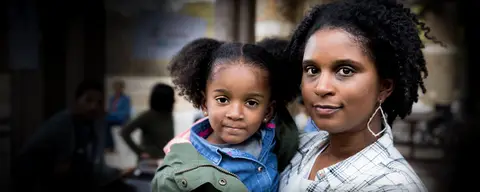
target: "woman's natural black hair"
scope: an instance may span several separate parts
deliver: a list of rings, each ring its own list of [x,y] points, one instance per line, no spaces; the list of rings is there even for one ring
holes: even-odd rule
[[[246,64],[259,67],[268,71],[272,100],[281,105],[290,101],[294,98],[297,93],[292,87],[295,84],[290,83],[288,78],[284,77],[289,74],[284,63],[277,63],[277,59],[271,54],[263,48],[259,46],[251,44],[233,43],[225,43],[209,38],[201,38],[191,42],[183,47],[171,62],[169,68],[173,82],[178,90],[180,95],[183,96],[195,106],[193,107],[200,108],[204,99],[204,94],[208,80],[215,65],[226,65],[241,61]]]
[[[267,37],[256,43],[257,45],[262,47],[264,48],[279,60],[282,62],[285,56],[285,50],[289,43],[289,41],[288,40],[277,37]]]
[[[425,60],[421,50],[424,46],[419,36],[419,29],[423,30],[427,38],[439,44],[435,38],[429,36],[430,29],[423,23],[419,21],[415,14],[394,0],[345,0],[314,6],[299,25],[293,34],[292,39],[287,49],[288,58],[295,66],[294,79],[299,80],[295,83],[300,83],[302,70],[301,65],[306,42],[311,35],[321,29],[342,29],[354,36],[375,63],[380,79],[393,79],[394,89],[391,95],[382,104],[383,109],[387,115],[388,124],[392,124],[397,117],[403,118],[411,113],[413,103],[418,101],[418,92],[419,86],[422,92],[426,91],[423,80],[428,75]]]
[[[151,109],[158,112],[164,112],[171,113],[173,110],[174,105],[175,101],[174,89],[170,86],[166,84],[160,83],[158,83],[153,87],[151,92],[149,104],[150,104],[150,109]]]
[[[283,171],[284,168],[288,165],[295,154],[298,148],[298,138],[299,132],[296,123],[287,108],[286,103],[283,105],[277,105],[276,110],[275,122],[276,126],[276,145],[274,151],[278,157],[278,165],[279,171]],[[269,37],[262,40],[256,43],[257,45],[262,47],[274,56],[276,60],[276,65],[281,65],[292,66],[287,63],[288,61],[285,55],[285,50],[288,45],[289,41],[287,40],[276,37]],[[296,82],[291,80],[289,84],[292,88],[292,93],[296,92],[295,88],[295,84],[291,82]],[[288,76],[285,77],[289,80]]]

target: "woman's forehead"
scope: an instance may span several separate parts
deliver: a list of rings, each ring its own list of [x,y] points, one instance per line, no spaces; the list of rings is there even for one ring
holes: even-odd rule
[[[347,59],[356,61],[361,62],[365,62],[369,61],[368,55],[364,51],[362,47],[356,39],[349,33],[343,30],[339,29],[325,29],[317,31],[310,36],[306,44],[304,53],[303,60],[319,60],[319,59],[327,61],[336,60],[343,60]]]

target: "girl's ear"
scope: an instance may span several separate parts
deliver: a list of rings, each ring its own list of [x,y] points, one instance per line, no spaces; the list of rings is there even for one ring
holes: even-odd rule
[[[206,97],[205,93],[202,93],[203,97],[203,100],[201,105],[200,108],[202,111],[204,116],[208,116],[208,109],[206,103],[206,99],[205,95]]]
[[[273,117],[275,113],[275,103],[276,105],[275,101],[274,101],[270,103],[267,109],[264,119],[264,123],[266,123],[270,121]]]

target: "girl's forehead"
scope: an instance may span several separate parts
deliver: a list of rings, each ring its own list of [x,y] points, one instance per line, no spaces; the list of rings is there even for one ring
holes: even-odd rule
[[[268,71],[264,68],[262,68],[259,64],[251,63],[250,63],[240,60],[237,61],[221,62],[214,64],[211,70],[210,75],[210,79],[218,77],[219,74],[230,73],[240,72],[245,73],[250,73],[261,76],[267,76],[269,75]]]
[[[262,88],[266,86],[268,87],[268,74],[266,70],[251,65],[237,64],[229,64],[221,66],[215,67],[212,72],[209,79],[210,83],[217,84],[232,86],[238,86],[243,85],[251,87],[258,87]]]

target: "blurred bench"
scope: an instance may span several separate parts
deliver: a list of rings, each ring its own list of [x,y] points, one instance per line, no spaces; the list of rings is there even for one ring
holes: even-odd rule
[[[432,118],[434,112],[414,112],[401,121],[407,124],[409,130],[408,137],[409,137],[407,141],[400,141],[395,139],[394,141],[395,145],[407,146],[409,150],[408,154],[405,158],[409,160],[420,161],[437,161],[439,158],[428,158],[428,159],[416,157],[415,152],[416,154],[417,149],[442,149],[441,146],[428,143],[419,142],[415,142],[414,137],[417,132],[420,131],[418,125],[423,122],[426,122]],[[425,134],[425,131],[423,131],[419,133],[421,134]]]

